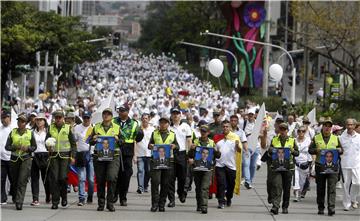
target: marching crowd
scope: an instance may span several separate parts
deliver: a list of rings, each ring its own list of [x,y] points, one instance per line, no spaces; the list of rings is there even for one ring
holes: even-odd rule
[[[330,118],[320,118],[318,124],[314,124],[305,116],[298,117],[295,113],[274,116],[267,112],[262,120],[256,117],[261,112],[259,106],[248,101],[244,107],[238,107],[239,95],[233,91],[230,96],[224,96],[209,83],[200,80],[169,57],[137,54],[119,50],[110,58],[105,58],[95,63],[84,63],[76,77],[77,99],[73,105],[67,99],[67,86],[61,85],[53,98],[44,97],[35,101],[27,100],[23,112],[18,106],[17,125],[13,123],[11,110],[2,109],[0,130],[1,164],[1,205],[6,204],[10,194],[17,210],[22,210],[27,183],[30,177],[33,200],[31,206],[39,206],[39,180],[41,175],[46,194],[45,203],[51,203],[51,209],[58,209],[58,205],[67,206],[69,168],[75,168],[79,181],[75,185],[79,195],[78,207],[93,202],[93,196],[96,188],[99,211],[115,211],[115,204],[119,200],[121,206],[127,206],[127,195],[133,170],[133,163],[137,166],[138,194],[151,191],[151,212],[164,212],[167,199],[169,208],[176,206],[176,192],[180,202],[184,204],[194,181],[197,202],[196,210],[206,215],[209,201],[216,194],[219,209],[231,207],[233,195],[239,193],[241,184],[247,189],[252,189],[256,171],[263,163],[267,165],[267,183],[268,203],[272,205],[271,213],[278,214],[281,206],[282,212],[287,215],[292,187],[295,202],[300,201],[309,189],[311,177],[315,177],[318,209],[318,214],[324,214],[326,194],[328,215],[335,215],[336,186],[339,181],[343,188],[343,210],[357,209],[360,183],[360,124],[353,118],[344,122],[345,128],[334,125]],[[205,147],[213,153],[209,170],[194,170],[198,147]],[[155,167],[154,153],[160,145],[169,145],[168,167],[161,169]],[[254,146],[247,145],[252,133],[259,133],[258,140]],[[111,155],[105,147],[110,141],[102,141],[105,136],[113,139]],[[107,108],[102,109],[98,106],[112,96]],[[93,122],[94,113],[100,113],[101,118]],[[256,132],[257,120],[261,121],[261,130]],[[334,154],[342,160],[334,162]],[[98,149],[100,141],[104,150]],[[11,185],[6,189],[7,179]]]

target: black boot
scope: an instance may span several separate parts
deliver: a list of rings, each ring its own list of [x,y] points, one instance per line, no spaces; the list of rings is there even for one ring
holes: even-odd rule
[[[22,205],[24,204],[20,203],[16,203],[16,210],[22,210]]]

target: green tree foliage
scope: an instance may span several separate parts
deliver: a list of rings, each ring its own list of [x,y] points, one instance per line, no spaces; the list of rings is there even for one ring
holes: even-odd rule
[[[95,38],[95,35],[89,33],[83,30],[79,17],[63,17],[53,12],[42,12],[35,9],[29,4],[25,2],[15,2],[7,1],[1,3],[2,10],[1,19],[1,23],[2,27],[1,32],[2,64],[1,68],[5,79],[10,70],[15,70],[15,65],[28,64],[35,65],[35,52],[49,50],[51,58],[55,54],[59,54],[59,59],[61,63],[61,68],[64,73],[71,70],[74,64],[82,62],[86,60],[93,60],[98,58],[97,49],[97,45],[87,43],[84,41]]]
[[[358,86],[360,83],[360,27],[359,23],[360,19],[360,2],[356,1],[350,2],[346,1],[326,1],[322,2],[304,1],[296,1],[292,3],[291,11],[294,17],[300,26],[300,28],[297,32],[293,32],[296,37],[301,39],[307,37],[310,43],[306,43],[299,41],[300,44],[316,52],[329,59],[345,73],[351,77],[354,82],[354,86]],[[326,50],[318,50],[314,48],[320,45],[324,45]]]
[[[166,52],[175,52],[181,59],[185,59],[189,61],[197,61],[200,53],[200,48],[190,48],[177,45],[177,41],[183,40],[185,41],[219,47],[216,42],[217,41],[208,37],[200,36],[200,33],[207,29],[216,32],[222,32],[226,26],[226,22],[222,15],[216,2],[207,1],[189,2],[180,2],[151,2],[148,7],[147,10],[148,15],[146,20],[141,21],[142,30],[142,34],[138,42],[138,46],[144,50],[144,52],[153,52],[157,53]]]

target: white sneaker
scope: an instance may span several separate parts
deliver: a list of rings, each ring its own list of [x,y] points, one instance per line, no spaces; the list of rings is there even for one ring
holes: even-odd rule
[[[6,205],[8,203],[5,201],[3,202],[1,202],[0,205]]]
[[[358,207],[358,202],[352,202],[351,205],[352,208],[357,209]]]
[[[337,182],[336,187],[336,189],[342,189],[342,185],[341,182]]]
[[[245,179],[243,179],[240,184],[243,185],[244,185],[245,181]]]
[[[344,208],[344,211],[350,211],[350,208]]]

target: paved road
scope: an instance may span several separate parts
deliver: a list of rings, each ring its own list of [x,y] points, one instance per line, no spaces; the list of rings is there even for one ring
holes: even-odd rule
[[[41,205],[37,207],[30,206],[31,200],[31,192],[30,185],[28,185],[23,211],[16,211],[14,204],[9,204],[1,206],[1,220],[27,221],[38,220],[64,221],[81,220],[318,220],[316,221],[325,220],[360,220],[360,209],[354,210],[347,212],[343,211],[341,206],[342,190],[338,190],[336,213],[334,217],[322,216],[316,215],[317,211],[314,182],[312,182],[311,191],[303,201],[298,203],[290,203],[289,214],[285,215],[281,214],[273,217],[269,212],[270,207],[266,201],[266,186],[265,184],[266,170],[265,164],[256,175],[255,189],[249,190],[242,188],[241,195],[234,198],[232,207],[221,210],[217,209],[217,201],[213,199],[209,201],[209,207],[207,215],[200,214],[195,211],[196,205],[194,191],[190,192],[185,204],[181,204],[177,199],[175,208],[166,208],[166,213],[153,213],[149,211],[150,207],[150,193],[140,195],[135,192],[137,187],[136,176],[132,177],[130,192],[128,198],[128,207],[120,207],[117,203],[116,208],[116,212],[112,213],[107,211],[101,212],[96,212],[97,204],[87,205],[80,207],[77,206],[77,195],[73,192],[69,194],[68,199],[70,204],[65,208],[61,208],[57,210],[50,210],[50,204],[45,204],[45,198],[43,190],[41,193]]]

